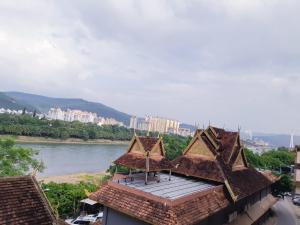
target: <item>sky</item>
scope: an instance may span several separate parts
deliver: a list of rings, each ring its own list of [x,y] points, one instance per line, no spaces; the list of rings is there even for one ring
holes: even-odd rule
[[[97,1],[55,0],[49,1],[35,0],[20,1],[2,0],[0,6],[0,91],[21,91],[55,97],[81,98],[105,104],[127,113],[140,116],[149,115],[172,118],[192,124],[208,125],[209,121],[213,125],[237,130],[240,125],[243,130],[249,130],[276,133],[291,133],[300,134],[300,1],[294,0],[158,0],[109,0]]]

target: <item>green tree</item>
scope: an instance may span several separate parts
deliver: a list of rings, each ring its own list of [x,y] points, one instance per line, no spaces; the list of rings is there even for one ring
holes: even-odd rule
[[[281,194],[285,192],[291,192],[293,189],[293,183],[291,177],[287,175],[282,175],[279,180],[280,181],[278,181],[274,184],[273,191],[274,189],[274,194]]]
[[[12,139],[8,138],[6,139],[0,139],[0,177],[7,176],[18,176],[26,174],[30,169],[34,169],[38,171],[42,171],[44,168],[43,164],[33,157],[39,153],[33,150],[33,149],[21,147],[15,145],[15,141]]]
[[[82,182],[78,184],[70,184],[64,183],[60,184],[52,182],[46,184],[42,184],[42,188],[45,192],[47,197],[50,202],[52,207],[60,217],[65,218],[69,217],[74,216],[79,212],[80,200],[81,200],[87,197],[87,192],[94,192],[97,190],[97,186],[95,184],[85,183]]]

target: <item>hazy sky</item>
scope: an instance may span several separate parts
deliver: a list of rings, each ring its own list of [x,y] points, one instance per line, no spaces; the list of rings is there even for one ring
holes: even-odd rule
[[[0,91],[14,90],[58,97],[75,97],[103,103],[125,112],[141,116],[148,114],[174,118],[191,123],[208,124],[209,119],[214,125],[236,128],[241,125],[243,129],[270,132],[300,133],[300,1],[278,0],[205,0],[194,1],[172,0],[149,0],[65,1],[61,0],[53,1],[8,1],[0,1]]]

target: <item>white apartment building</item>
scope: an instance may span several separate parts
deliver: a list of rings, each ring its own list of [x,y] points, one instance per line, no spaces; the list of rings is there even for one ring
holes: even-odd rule
[[[176,120],[168,119],[164,118],[147,116],[145,119],[146,122],[149,122],[149,131],[155,132],[166,133],[170,131],[171,131],[176,134],[178,133],[180,122]]]
[[[130,128],[136,129],[139,130],[144,130],[152,132],[167,133],[171,133],[178,134],[179,130],[180,122],[176,120],[169,119],[158,117],[147,116],[143,119],[135,117],[137,116],[132,116],[130,120]]]
[[[129,128],[136,129],[137,129],[138,119],[136,116],[132,116],[130,119],[130,124]]]
[[[51,108],[48,113],[47,117],[50,119],[55,120],[65,120],[65,112],[63,111],[59,108]]]
[[[54,120],[61,120],[70,122],[75,121],[79,121],[85,123],[94,123],[97,118],[97,114],[95,113],[88,112],[79,110],[72,110],[68,109],[67,111],[64,111],[59,108],[51,108],[48,113],[48,118]]]

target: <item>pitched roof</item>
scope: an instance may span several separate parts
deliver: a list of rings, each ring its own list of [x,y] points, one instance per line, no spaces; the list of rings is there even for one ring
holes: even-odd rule
[[[188,176],[190,176],[204,179],[208,179],[213,181],[222,182],[224,181],[224,175],[221,168],[218,163],[214,160],[209,159],[205,157],[197,156],[184,155],[177,158],[172,162],[174,166],[174,168],[172,171]]]
[[[116,160],[114,162],[115,164],[125,166],[134,169],[140,169],[144,170],[149,169],[149,171],[155,171],[168,170],[172,168],[172,164],[165,157],[165,152],[161,138],[148,137],[144,137],[134,136],[132,140],[126,153],[121,156]],[[147,157],[149,160],[149,168],[146,168],[146,163]]]
[[[159,138],[151,137],[143,137],[139,136],[141,137],[137,137],[141,143],[145,151],[148,152],[152,150],[156,143],[160,140]]]
[[[229,202],[224,194],[223,185],[218,186],[207,191],[199,192],[174,200],[164,198],[129,187],[125,185],[121,185],[110,181],[98,191],[88,197],[103,204],[111,208],[151,224],[172,225],[181,225],[194,224],[222,209],[228,206]]]
[[[146,162],[146,158],[144,155],[136,153],[126,153],[120,157],[116,160],[114,162],[115,164],[125,166],[134,169],[145,169]],[[155,171],[168,170],[172,168],[173,168],[173,166],[165,157],[159,156],[150,156],[149,159],[149,171]]]
[[[250,166],[247,163],[242,146],[241,146],[239,134],[238,132],[228,132],[223,129],[209,126],[206,130],[195,135],[191,143],[184,152],[183,155],[174,160],[172,164],[176,165],[174,172],[191,176],[199,177],[200,178],[224,183],[230,193],[233,200],[235,201],[250,195],[270,185],[272,182],[260,173]],[[209,160],[205,158],[205,155],[202,150],[198,150],[198,153],[189,154],[188,148],[189,149],[193,147],[190,145],[199,145],[199,148],[203,148],[199,143],[195,141],[197,139],[204,143],[213,155]],[[241,165],[235,167],[237,160]]]
[[[50,207],[47,201],[35,179],[31,176],[24,176],[20,177],[10,177],[0,178],[0,220],[0,224],[21,225],[27,224],[34,225],[59,225],[66,224],[62,221],[57,220]]]

